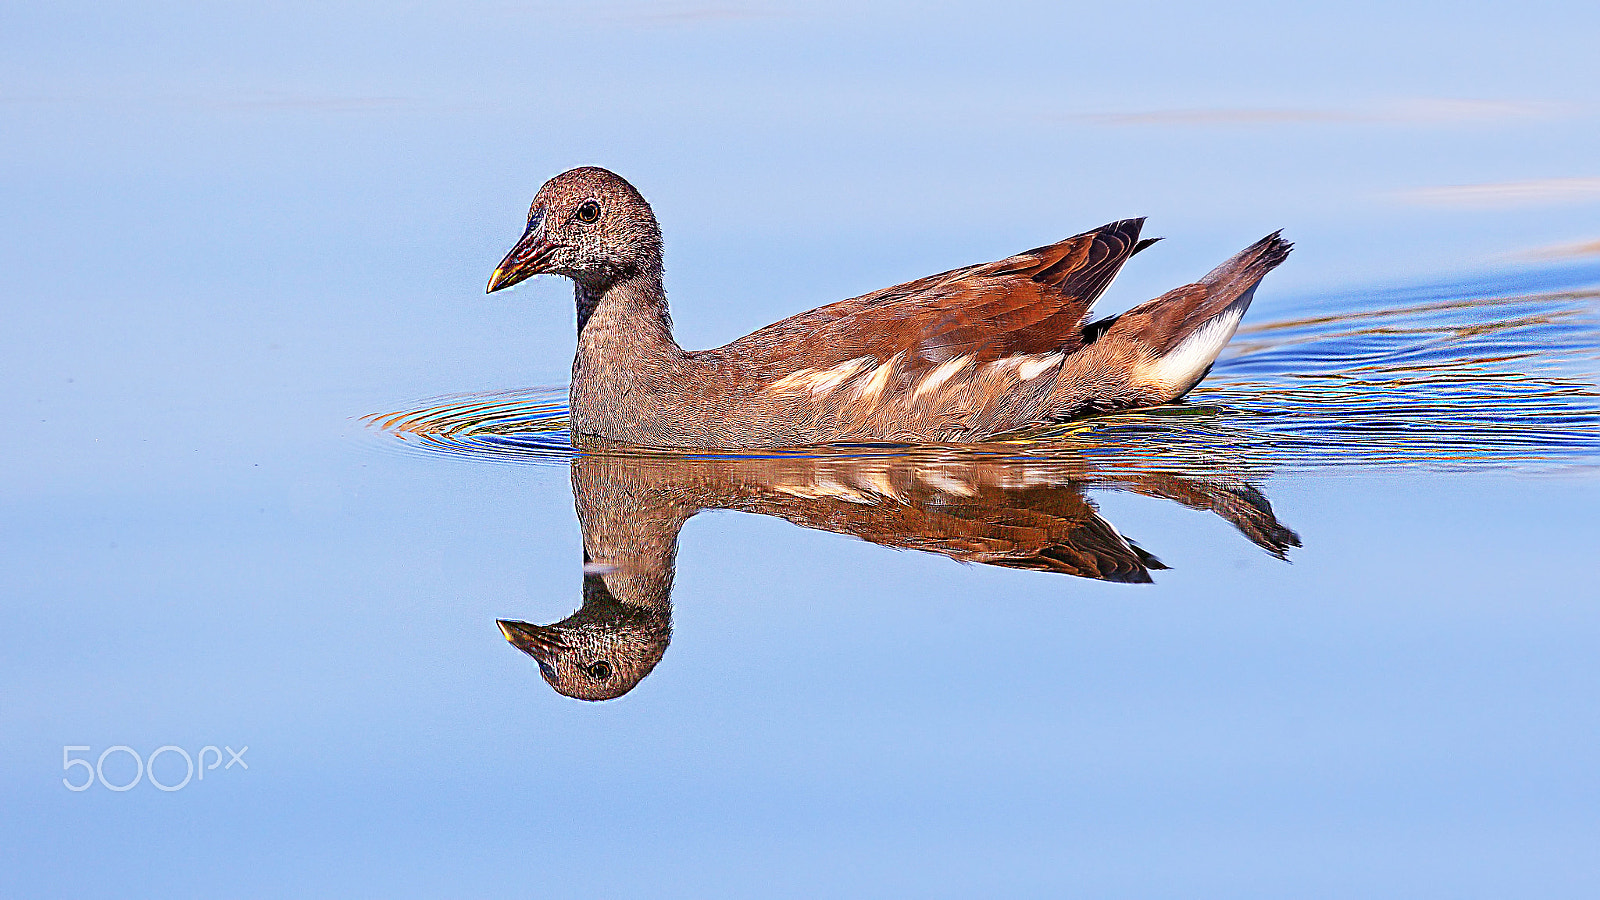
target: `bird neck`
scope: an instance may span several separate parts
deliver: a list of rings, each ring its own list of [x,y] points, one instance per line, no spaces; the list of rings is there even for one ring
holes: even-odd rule
[[[690,357],[675,343],[659,271],[621,279],[598,290],[580,283],[576,289],[579,330],[570,394],[573,432],[638,443],[659,439],[664,416],[685,408],[684,385],[691,366]]]
[[[580,356],[585,352],[622,355],[626,357],[651,357],[683,354],[673,338],[670,316],[660,271],[636,273],[603,286],[591,286],[575,280],[575,292]]]

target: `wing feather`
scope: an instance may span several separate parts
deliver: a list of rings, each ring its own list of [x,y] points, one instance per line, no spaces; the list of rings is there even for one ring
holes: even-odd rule
[[[964,354],[981,363],[1017,354],[1070,353],[1084,346],[1084,316],[1129,257],[1149,243],[1138,240],[1144,219],[1127,219],[996,262],[957,269],[887,288],[787,318],[707,354],[759,360],[770,375],[794,368],[800,359],[808,367],[825,368],[868,355],[882,362],[901,354],[908,373],[929,369]]]

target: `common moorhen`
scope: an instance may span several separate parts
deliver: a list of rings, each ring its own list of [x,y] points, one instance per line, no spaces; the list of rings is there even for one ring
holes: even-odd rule
[[[1092,412],[1157,405],[1179,399],[1201,380],[1236,329],[1262,277],[1286,258],[1291,246],[1275,233],[1248,247],[1201,279],[1118,315],[1088,323],[1086,314],[1126,260],[1155,240],[1139,240],[1144,219],[1127,219],[1002,260],[930,276],[795,315],[713,350],[685,351],[674,341],[663,281],[661,232],[650,206],[628,181],[603,168],[583,167],[563,172],[543,185],[533,200],[524,234],[494,272],[487,289],[495,292],[541,272],[566,276],[575,283],[578,341],[569,394],[573,435],[658,447],[734,448],[799,446],[843,442],[976,442],[1032,425],[1066,420]]]

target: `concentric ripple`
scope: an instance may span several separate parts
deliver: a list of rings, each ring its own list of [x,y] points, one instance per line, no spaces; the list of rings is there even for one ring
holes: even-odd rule
[[[1324,466],[1561,468],[1600,466],[1600,268],[1521,273],[1501,279],[1306,299],[1295,317],[1243,327],[1208,379],[1181,404],[1076,421],[965,451],[1017,458],[1044,458],[1063,453],[1121,467],[1212,465],[1221,457],[1232,465],[1267,468]],[[415,447],[488,461],[560,463],[575,455],[567,427],[564,386],[442,398],[419,409],[369,416],[365,421]],[[720,455],[894,455],[935,450],[871,445]]]

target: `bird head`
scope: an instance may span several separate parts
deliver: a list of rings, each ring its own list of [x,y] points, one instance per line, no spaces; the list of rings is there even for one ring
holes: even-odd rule
[[[496,620],[500,630],[509,642],[536,660],[545,681],[563,695],[589,701],[614,699],[628,692],[653,669],[665,653],[671,634],[670,615],[665,606],[645,606],[618,601],[605,587],[602,575],[585,575],[584,605],[566,619],[547,626],[512,620]]]
[[[491,293],[511,286],[536,274],[549,273],[569,277],[592,293],[600,293],[619,280],[643,273],[659,274],[661,265],[661,234],[652,209],[636,189],[623,178],[601,167],[581,167],[558,174],[539,189],[530,207],[525,232],[495,270],[486,289]]]

